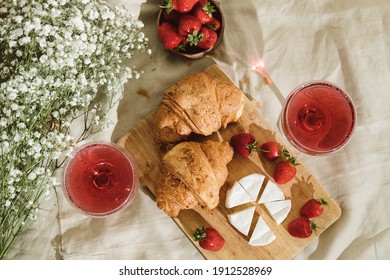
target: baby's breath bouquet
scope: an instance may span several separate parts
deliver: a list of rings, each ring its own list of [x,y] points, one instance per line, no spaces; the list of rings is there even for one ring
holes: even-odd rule
[[[19,235],[33,224],[36,219],[37,212],[44,198],[49,195],[56,183],[56,171],[64,158],[71,153],[75,144],[103,127],[107,109],[115,103],[123,92],[122,86],[128,79],[138,78],[139,74],[130,63],[133,56],[140,52],[148,51],[147,40],[141,31],[143,24],[124,10],[99,0],[0,0],[0,260],[5,257]],[[84,121],[85,129],[76,136],[71,132],[72,122],[78,118]]]

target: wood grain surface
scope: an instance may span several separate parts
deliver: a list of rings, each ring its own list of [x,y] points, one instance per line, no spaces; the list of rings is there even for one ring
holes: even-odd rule
[[[234,181],[252,173],[261,173],[271,180],[276,163],[267,161],[255,153],[249,159],[235,154],[228,166],[229,175],[220,192],[220,203],[214,210],[205,210],[200,207],[189,210],[182,210],[178,217],[173,219],[206,259],[290,259],[295,256],[314,239],[316,238],[341,216],[341,208],[330,196],[318,181],[298,158],[299,165],[296,176],[293,180],[280,186],[286,197],[292,201],[292,208],[286,219],[279,226],[274,222],[264,206],[253,203],[256,207],[255,220],[260,215],[276,235],[276,239],[268,245],[255,247],[248,244],[249,238],[238,232],[227,220],[227,215],[233,210],[225,208],[226,191],[233,185]],[[141,183],[146,186],[154,193],[155,182],[158,177],[163,153],[154,140],[152,122],[153,112],[117,141],[120,145],[130,152],[137,164]],[[276,140],[283,145],[284,141],[265,121],[261,114],[257,103],[246,98],[246,104],[242,115],[237,123],[230,124],[227,128],[219,131],[207,138],[219,141],[229,141],[234,134],[241,132],[251,132],[260,143],[272,140]],[[288,223],[299,216],[299,210],[306,201],[314,197],[327,197],[329,206],[325,208],[323,215],[312,220],[317,224],[318,229],[311,237],[302,239],[291,237],[287,231]],[[192,236],[195,229],[200,226],[212,226],[222,234],[226,241],[225,245],[219,252],[206,251],[199,247],[197,242],[193,241]],[[203,70],[215,78],[228,81],[233,83],[226,73],[217,65],[213,65]],[[203,137],[196,137],[191,140],[202,141],[207,139]],[[250,231],[253,232],[253,223]],[[294,155],[293,151],[289,152]]]

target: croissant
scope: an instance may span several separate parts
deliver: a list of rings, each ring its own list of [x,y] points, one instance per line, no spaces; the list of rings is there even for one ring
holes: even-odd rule
[[[200,72],[187,77],[165,90],[162,102],[156,112],[155,119],[155,134],[157,142],[175,143],[188,137],[192,133],[208,136],[221,128],[225,128],[229,123],[237,121],[242,113],[244,105],[244,95],[242,91],[230,83],[213,78],[204,72]]]
[[[233,150],[228,142],[216,142],[208,140],[202,143],[196,142],[182,142],[173,147],[170,151],[165,154],[162,160],[162,170],[156,184],[155,193],[157,206],[161,209],[168,215],[175,218],[179,213],[181,209],[190,209],[198,205],[200,205],[206,209],[213,209],[219,204],[219,190],[225,182],[228,175],[227,164],[232,160],[233,154]]]

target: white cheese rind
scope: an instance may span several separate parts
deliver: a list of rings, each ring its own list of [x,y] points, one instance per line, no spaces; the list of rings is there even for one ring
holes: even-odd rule
[[[226,195],[225,206],[226,208],[230,208],[247,203],[253,201],[252,197],[246,192],[238,182],[235,182],[231,188],[227,191]]]
[[[255,210],[255,206],[253,206],[237,212],[228,215],[228,219],[231,224],[240,232],[246,236],[248,235],[252,221]]]

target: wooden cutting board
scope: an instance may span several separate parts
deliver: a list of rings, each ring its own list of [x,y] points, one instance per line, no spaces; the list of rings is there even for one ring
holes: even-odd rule
[[[219,204],[214,210],[205,210],[200,207],[189,210],[182,210],[178,217],[173,219],[199,250],[206,259],[290,259],[295,256],[315,238],[316,238],[341,216],[341,209],[320,184],[310,173],[303,163],[298,160],[300,164],[297,168],[296,177],[288,183],[280,185],[287,199],[291,199],[292,207],[287,217],[280,225],[276,224],[262,205],[256,205],[256,214],[261,216],[277,237],[270,245],[255,247],[248,244],[249,238],[238,232],[227,220],[227,216],[232,210],[225,208],[226,191],[233,185],[234,181],[252,173],[260,173],[271,179],[276,163],[267,161],[256,153],[248,159],[236,154],[228,165],[229,174],[225,184],[221,187]],[[152,133],[152,124],[153,112],[120,139],[118,143],[132,154],[138,166],[141,183],[147,186],[153,194],[161,163],[162,153],[159,146],[154,141]],[[242,115],[237,123],[232,124],[207,138],[218,141],[224,140],[229,141],[232,135],[241,132],[251,132],[260,143],[272,140],[276,140],[283,145],[284,141],[264,120],[259,110],[257,103],[246,98],[246,104]],[[321,216],[314,219],[319,228],[311,237],[303,239],[291,237],[287,231],[288,223],[299,216],[299,210],[306,201],[314,197],[327,197],[329,205]],[[225,245],[219,252],[206,251],[199,247],[197,242],[193,241],[192,234],[198,226],[212,226],[222,234],[226,241]],[[213,77],[233,83],[224,71],[218,65],[213,65],[203,70]],[[295,156],[294,151],[289,152]],[[200,136],[199,141],[204,140]]]

